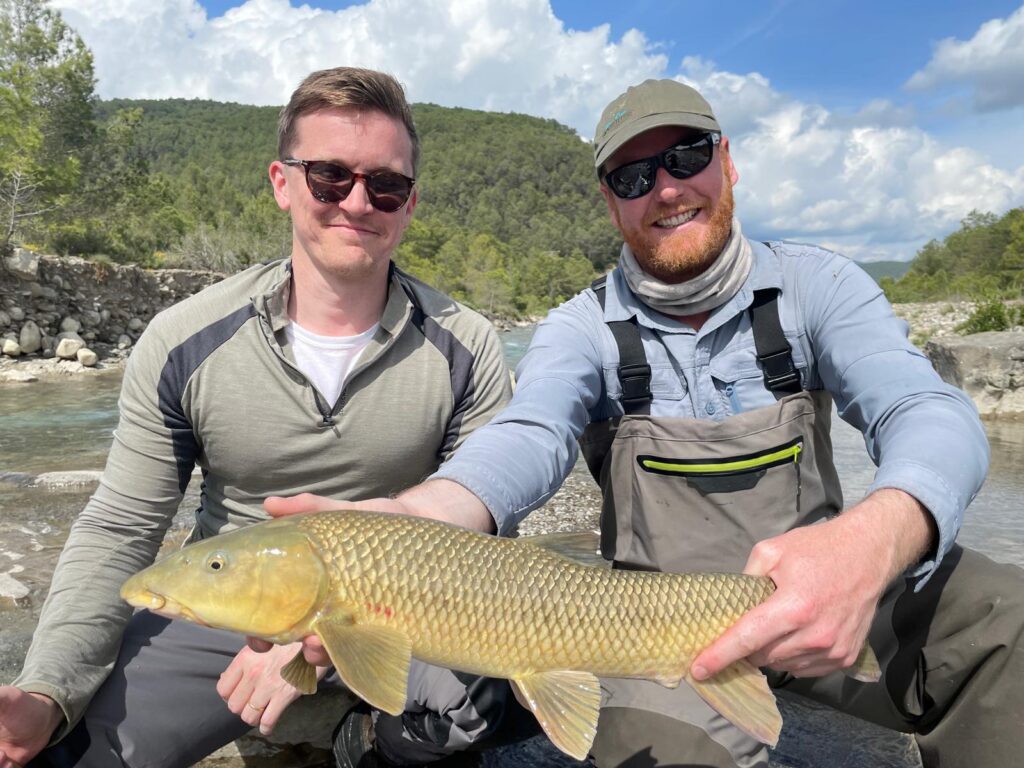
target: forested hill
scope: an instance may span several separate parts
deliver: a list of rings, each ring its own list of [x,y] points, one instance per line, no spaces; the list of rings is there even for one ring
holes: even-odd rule
[[[485,311],[516,314],[537,312],[545,304],[571,295],[618,257],[618,240],[597,189],[590,147],[574,131],[552,120],[416,103],[413,110],[422,145],[417,215],[397,258],[405,267]],[[198,100],[114,100],[99,103],[100,121],[122,111],[141,110],[141,119],[134,136],[134,148],[152,173],[167,183],[180,215],[190,218],[186,232],[202,227],[204,238],[189,237],[174,251],[180,261],[195,264],[207,250],[237,252],[237,267],[264,257],[258,244],[278,241],[270,231],[275,218],[265,169],[275,155],[278,107],[258,107]],[[234,224],[241,219],[261,236],[252,238]],[[232,269],[232,263],[209,265]]]
[[[424,222],[492,235],[502,241],[569,254],[579,250],[599,267],[617,258],[616,238],[597,191],[592,164],[592,150],[572,130],[556,122],[518,114],[503,114],[417,103],[413,109],[423,148],[418,182],[420,199],[417,216]],[[267,187],[266,167],[275,154],[277,107],[259,107],[207,101],[177,100],[115,100],[100,103],[101,120],[121,109],[142,108],[143,120],[135,140],[151,170],[161,173],[176,185],[199,185],[199,195],[212,195],[206,214],[216,214],[216,209],[241,211],[247,197]]]

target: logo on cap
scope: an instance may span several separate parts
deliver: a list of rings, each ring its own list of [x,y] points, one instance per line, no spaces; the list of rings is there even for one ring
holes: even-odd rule
[[[620,110],[612,116],[604,125],[601,131],[605,133],[610,129],[618,122],[628,115],[628,110]]]

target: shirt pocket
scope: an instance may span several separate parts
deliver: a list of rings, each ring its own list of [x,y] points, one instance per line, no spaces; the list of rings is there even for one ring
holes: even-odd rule
[[[651,374],[649,384],[652,397],[656,400],[669,400],[678,401],[683,399],[688,393],[683,378],[670,364],[663,363],[651,365]],[[611,400],[620,401],[622,397],[622,389],[617,366],[604,366],[603,371],[607,393]]]
[[[765,388],[762,371],[757,362],[755,348],[751,348],[720,354],[710,361],[709,370],[714,385],[723,406],[733,415],[770,405],[776,402],[774,395]]]

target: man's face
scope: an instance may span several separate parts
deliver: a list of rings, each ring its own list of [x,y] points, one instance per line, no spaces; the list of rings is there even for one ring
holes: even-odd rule
[[[416,190],[403,207],[391,213],[379,211],[371,205],[364,182],[357,180],[347,198],[337,203],[323,203],[313,197],[306,184],[304,167],[286,166],[276,160],[269,168],[278,206],[290,212],[293,226],[293,260],[308,262],[316,269],[337,277],[352,278],[383,272],[411,219],[416,203]],[[294,159],[334,161],[354,172],[367,174],[387,170],[413,177],[411,140],[403,123],[378,111],[353,108],[332,108],[302,115],[296,122],[295,140],[289,154]]]
[[[655,186],[647,195],[631,200],[617,198],[603,182],[601,190],[614,223],[646,272],[666,282],[676,283],[696,277],[713,263],[729,238],[734,208],[732,186],[739,179],[728,152],[728,139],[723,136],[710,164],[702,171],[686,179],[675,179],[663,168],[658,168]],[[690,129],[669,126],[650,130],[635,138],[616,151],[605,164],[605,170],[612,170],[624,164],[653,156],[676,144],[687,143],[701,135]]]

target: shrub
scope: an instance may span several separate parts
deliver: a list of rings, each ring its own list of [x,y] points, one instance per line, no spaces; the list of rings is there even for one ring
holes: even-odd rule
[[[967,335],[990,331],[1006,331],[1014,324],[1012,318],[1015,313],[1012,307],[1008,308],[1003,302],[997,299],[990,299],[978,303],[973,313],[965,322],[957,326],[956,330],[960,333]]]

